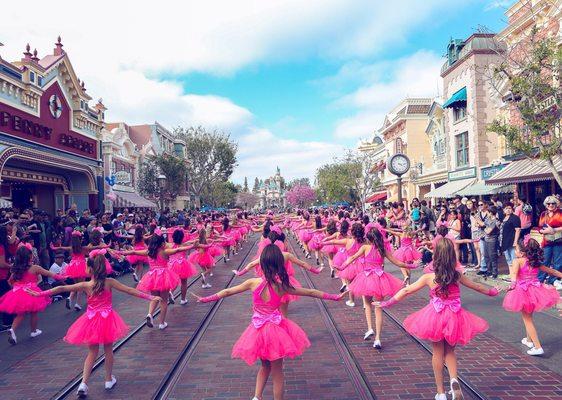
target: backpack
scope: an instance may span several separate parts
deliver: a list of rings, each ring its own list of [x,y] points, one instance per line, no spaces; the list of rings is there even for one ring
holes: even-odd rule
[[[522,208],[522,212],[527,215],[532,215],[533,211],[533,209],[531,205],[527,203],[525,203]]]

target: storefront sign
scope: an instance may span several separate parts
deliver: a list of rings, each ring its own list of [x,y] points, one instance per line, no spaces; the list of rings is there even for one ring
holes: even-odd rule
[[[476,167],[472,167],[466,169],[458,170],[451,172],[448,173],[448,181],[452,181],[470,178],[475,178],[476,176]]]
[[[485,181],[489,179],[497,173],[507,166],[507,164],[502,164],[498,165],[487,167],[481,169],[481,179]]]
[[[127,185],[131,183],[131,175],[129,172],[125,171],[119,171],[114,174],[116,181],[117,185]]]
[[[92,159],[97,159],[97,140],[71,130],[72,122],[72,112],[65,100],[59,87],[55,83],[43,95],[40,100],[40,117],[28,113],[0,102],[0,133],[24,139],[42,145],[54,148]],[[51,114],[49,99],[55,94],[62,104],[58,112],[58,118],[54,118]]]

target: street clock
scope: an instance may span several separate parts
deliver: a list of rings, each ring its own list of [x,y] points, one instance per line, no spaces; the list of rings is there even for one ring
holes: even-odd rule
[[[391,156],[387,164],[390,172],[395,175],[400,176],[404,175],[410,168],[410,161],[408,157],[404,154],[396,154]]]

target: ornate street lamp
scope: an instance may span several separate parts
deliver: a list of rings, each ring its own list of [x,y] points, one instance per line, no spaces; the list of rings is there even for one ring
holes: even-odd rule
[[[162,173],[161,172],[157,178],[158,186],[160,190],[160,211],[162,212],[164,209],[164,190],[166,186],[167,177]]]

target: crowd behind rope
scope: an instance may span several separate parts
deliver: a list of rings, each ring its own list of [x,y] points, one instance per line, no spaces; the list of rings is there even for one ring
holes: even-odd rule
[[[256,382],[254,400],[261,400],[267,379],[271,376],[276,400],[284,397],[283,359],[301,355],[311,344],[304,331],[287,316],[301,295],[336,301],[345,298],[350,313],[361,300],[367,328],[362,337],[380,352],[383,348],[383,309],[427,286],[430,292],[430,304],[406,318],[404,325],[409,333],[432,343],[437,400],[446,399],[442,365],[446,363],[450,377],[450,389],[454,400],[462,397],[457,377],[456,346],[465,344],[488,328],[487,321],[461,308],[460,289],[462,285],[488,296],[497,296],[500,291],[474,282],[465,275],[468,254],[483,275],[497,276],[497,253],[502,250],[510,266],[510,285],[503,303],[504,310],[521,313],[526,332],[522,342],[532,356],[544,354],[533,320],[533,313],[555,306],[560,298],[555,287],[549,284],[562,277],[558,263],[562,232],[562,215],[557,197],[549,196],[544,203],[546,210],[538,217],[540,243],[528,234],[519,214],[529,214],[525,202],[499,204],[496,198],[491,204],[461,198],[432,207],[414,198],[407,212],[403,204],[375,205],[367,213],[351,208],[322,208],[276,213],[253,214],[239,210],[226,213],[186,211],[159,213],[127,210],[114,214],[91,215],[84,209],[79,217],[75,206],[51,219],[46,213],[29,210],[4,212],[0,231],[0,267],[4,274],[4,293],[0,298],[0,311],[5,319],[8,341],[15,346],[21,338],[20,327],[26,316],[30,316],[32,341],[41,335],[38,315],[54,300],[67,293],[66,308],[80,315],[63,338],[67,343],[88,346],[83,378],[77,393],[79,397],[87,396],[90,373],[101,344],[106,352],[105,388],[111,390],[114,385],[112,344],[127,334],[128,328],[112,306],[112,291],[116,290],[148,301],[146,326],[155,327],[154,310],[160,306],[158,329],[165,330],[168,306],[174,302],[171,292],[180,286],[180,305],[188,304],[187,280],[200,273],[202,289],[209,289],[218,258],[222,255],[224,263],[239,251],[252,232],[260,236],[257,254],[241,271],[232,271],[240,277],[252,271],[255,276],[236,286],[205,297],[195,296],[198,302],[209,302],[247,291],[252,291],[253,311],[251,323],[234,345],[232,356],[251,364],[259,360],[261,365]],[[296,277],[294,265],[319,275],[327,265],[325,279],[341,279],[340,294],[331,294],[303,288]],[[286,239],[294,236],[308,262],[304,262],[294,255]],[[137,288],[127,286],[113,278],[125,273],[132,273]],[[411,270],[422,267],[424,273],[412,283]],[[398,268],[395,275],[385,269],[392,265]],[[80,313],[83,305],[87,305],[86,313]]]

